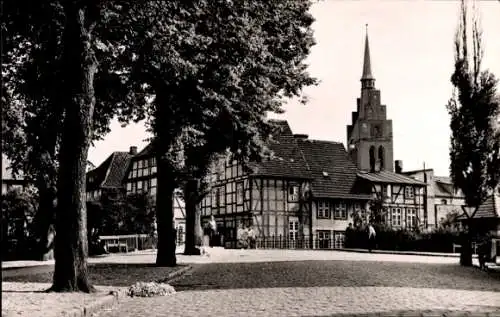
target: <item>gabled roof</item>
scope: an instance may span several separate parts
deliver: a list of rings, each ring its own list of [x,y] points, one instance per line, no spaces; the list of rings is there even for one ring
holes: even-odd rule
[[[349,158],[343,144],[337,142],[303,139],[298,139],[297,142],[309,166],[310,172],[313,178],[312,187],[312,192],[314,196],[320,198],[369,199],[372,197],[368,193],[364,194],[359,193],[359,188],[356,187],[357,183],[357,169],[355,165]]]
[[[371,172],[361,171],[357,173],[359,177],[374,183],[396,184],[411,185],[415,185],[426,186],[427,184],[412,178],[405,175],[383,170],[378,172]]]
[[[126,175],[132,156],[132,155],[127,152],[113,152],[106,160],[95,169],[87,173],[87,190],[95,190],[101,188],[119,188],[124,187],[122,183]]]
[[[479,219],[500,218],[500,194],[495,194],[489,197],[488,197],[486,201],[480,206],[474,215],[473,219]],[[463,220],[467,219],[467,215],[462,214],[456,219]]]
[[[252,172],[251,174],[255,176],[284,177],[282,178],[310,179],[311,176],[306,162],[299,148],[296,140],[289,126],[287,121],[281,120],[273,120],[273,123],[278,127],[277,132],[273,133],[273,137],[268,146],[274,154],[274,158],[260,162],[252,162],[248,163],[248,166]]]
[[[139,158],[141,157],[153,155],[153,147],[152,142],[151,142],[147,144],[145,148],[135,155],[134,158]]]

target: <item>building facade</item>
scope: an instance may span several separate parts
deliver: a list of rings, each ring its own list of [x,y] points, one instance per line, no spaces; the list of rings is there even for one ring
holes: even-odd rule
[[[123,185],[127,194],[147,192],[151,197],[154,205],[156,201],[157,187],[157,170],[156,159],[152,149],[152,145],[148,144],[141,152],[137,153],[137,148],[132,146],[131,151],[132,155],[128,167],[125,171],[125,176],[123,180]],[[178,189],[175,193],[174,202],[174,221],[177,232],[177,241],[179,244],[185,242],[185,220],[184,203],[180,196],[180,192]]]
[[[461,214],[463,212],[462,207],[465,203],[465,199],[462,192],[455,188],[450,177],[436,176],[432,169],[402,172],[406,175],[416,179],[428,183],[426,194],[427,196],[427,208],[429,211],[428,223],[430,228],[435,228],[439,227],[440,223],[445,219],[448,214],[453,213]]]
[[[360,214],[366,223],[367,219],[368,202],[371,198],[370,191],[357,176],[357,166],[350,160],[344,147],[341,143],[328,141],[312,140],[302,135],[298,135],[297,141],[307,164],[312,179],[311,186],[311,204],[312,210],[311,217],[314,247],[328,249],[344,247],[345,231],[349,224],[354,222],[354,213]]]
[[[308,217],[310,205],[306,200],[310,179],[305,160],[302,156],[292,133],[286,121],[276,121],[277,131],[274,136],[274,141],[269,145],[276,157],[263,162],[257,163],[242,164],[236,161],[224,159],[214,164],[211,175],[211,193],[204,198],[201,204],[202,223],[206,221],[213,215],[216,221],[221,243],[227,247],[236,247],[238,225],[253,226],[258,236],[263,237],[296,240],[300,237],[312,235],[311,224]]]
[[[102,163],[97,167],[87,172],[86,177],[87,182],[86,187],[86,197],[87,201],[95,201],[100,200],[103,194],[109,195],[112,198],[118,198],[119,195],[126,195],[125,187],[123,183],[128,168],[134,153],[134,147],[131,147],[130,152],[114,152]]]

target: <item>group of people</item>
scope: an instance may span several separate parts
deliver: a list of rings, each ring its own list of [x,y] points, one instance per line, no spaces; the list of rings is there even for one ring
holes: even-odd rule
[[[245,226],[241,223],[238,228],[237,233],[238,248],[246,249],[250,248],[251,249],[255,249],[256,247],[256,233],[253,227],[254,226]]]
[[[369,252],[373,252],[371,251],[376,248],[376,231],[372,223],[371,222],[367,225],[366,229],[367,239],[366,241]],[[346,230],[346,245],[345,245],[347,248],[352,247],[350,242],[352,242],[348,240],[351,239],[354,232],[353,224],[349,222],[349,226]]]

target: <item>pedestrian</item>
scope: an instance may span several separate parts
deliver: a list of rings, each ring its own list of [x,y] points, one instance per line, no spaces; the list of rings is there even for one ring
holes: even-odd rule
[[[249,242],[248,244],[250,249],[255,249],[256,243],[256,236],[255,232],[253,228],[253,226],[249,226],[248,231],[248,238]]]
[[[351,248],[353,243],[353,236],[354,230],[352,222],[351,224],[350,222],[347,228],[346,227],[345,242],[345,247],[347,248]]]
[[[237,232],[238,248],[245,249],[248,247],[248,230],[244,227],[243,223],[240,223]]]
[[[369,223],[368,228],[368,244],[369,252],[372,252],[372,250],[375,246],[376,240],[376,232],[372,224],[373,223]]]
[[[205,225],[203,227],[203,231],[202,250],[202,255],[206,255],[208,256],[207,248],[209,247],[210,237],[211,234],[210,223],[205,223]]]
[[[214,243],[214,239],[217,233],[217,225],[214,216],[212,215],[210,220],[209,223],[209,241],[210,247],[213,247]]]

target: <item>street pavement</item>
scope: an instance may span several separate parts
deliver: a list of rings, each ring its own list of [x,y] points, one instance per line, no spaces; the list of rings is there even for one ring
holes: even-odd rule
[[[402,255],[372,254],[317,251],[243,250],[225,250],[213,248],[209,257],[193,257],[193,270],[170,283],[178,292],[165,297],[141,298],[124,298],[116,309],[101,313],[99,317],[158,316],[326,316],[380,313],[387,315],[442,315],[446,313],[469,312],[473,316],[484,312],[500,317],[500,274],[495,272],[484,272],[474,268],[459,267],[457,258],[425,257]]]

